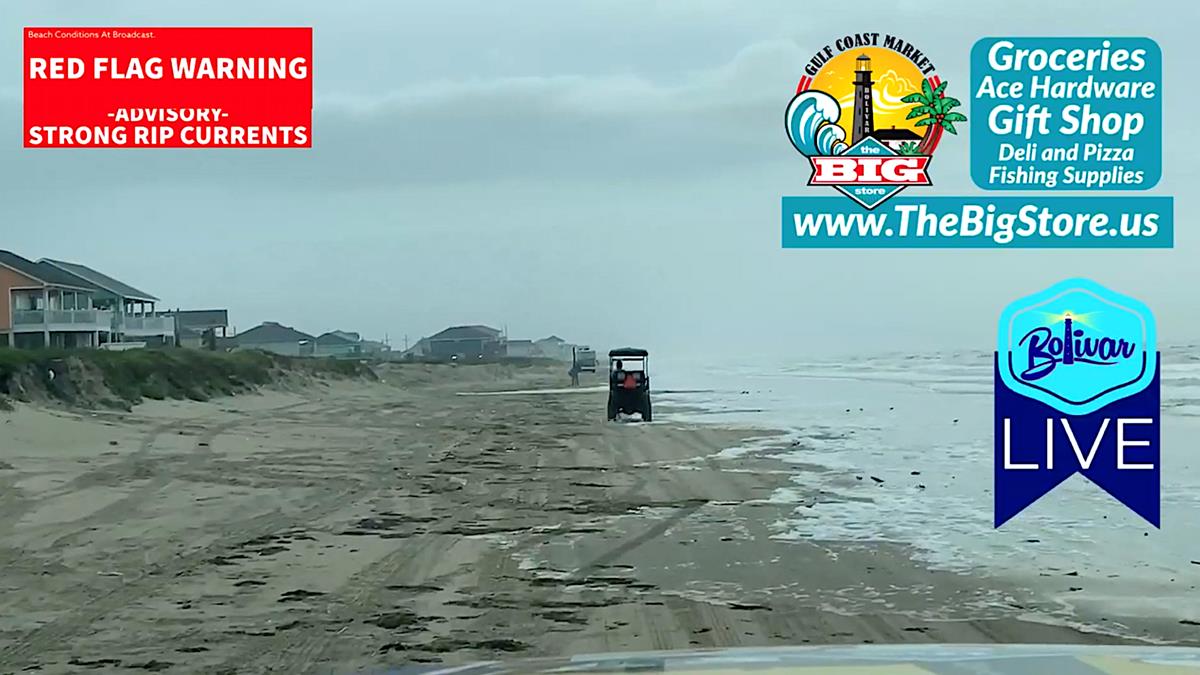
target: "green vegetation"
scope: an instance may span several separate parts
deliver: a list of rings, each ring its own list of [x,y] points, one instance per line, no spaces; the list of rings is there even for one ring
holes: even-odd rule
[[[224,353],[187,349],[110,351],[96,350],[21,350],[0,348],[0,398],[27,400],[47,398],[85,406],[127,407],[144,399],[182,399],[201,400],[248,391],[263,385],[284,382],[291,378],[340,378],[373,377],[370,369],[356,361],[292,358],[255,351]]]
[[[915,123],[915,126],[930,126],[923,138],[916,154],[930,154],[937,145],[944,130],[957,135],[954,122],[964,122],[968,119],[960,113],[950,111],[961,104],[960,100],[943,95],[948,82],[943,81],[935,88],[926,80],[922,80],[922,91],[909,94],[902,98],[902,102],[919,104],[912,108],[906,119],[926,116]]]
[[[901,144],[899,151],[901,155],[914,155],[918,154],[918,144],[913,142],[905,142]]]

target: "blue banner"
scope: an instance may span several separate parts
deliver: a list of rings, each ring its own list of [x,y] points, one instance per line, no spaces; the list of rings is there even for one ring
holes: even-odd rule
[[[1155,41],[1144,37],[1005,37],[979,39],[971,51],[972,127],[970,143],[972,181],[986,190],[1147,190],[1160,180],[1162,169],[1162,53]]]
[[[1001,377],[1002,364],[998,355],[995,372],[994,526],[999,527],[1074,474],[1078,472],[1157,528],[1160,524],[1160,375],[1158,358],[1150,366],[1154,372],[1149,387],[1086,415],[1067,415],[1051,406],[1013,391]]]
[[[1154,315],[1144,303],[1083,278],[1073,278],[1011,302],[1000,315],[994,373],[994,401],[994,523],[998,527],[1075,473],[1080,473],[1155,526],[1160,526],[1160,359]]]
[[[869,211],[842,196],[805,197],[782,197],[782,248],[1172,248],[1174,244],[1173,197],[1162,196],[1112,196],[950,197],[894,198]]]

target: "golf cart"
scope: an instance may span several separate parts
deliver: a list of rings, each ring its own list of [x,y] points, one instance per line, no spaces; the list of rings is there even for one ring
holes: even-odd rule
[[[643,421],[650,422],[652,418],[650,394],[650,382],[647,367],[648,352],[644,349],[632,348],[620,348],[609,351],[609,394],[607,408],[607,420],[615,420],[619,413],[639,413]]]

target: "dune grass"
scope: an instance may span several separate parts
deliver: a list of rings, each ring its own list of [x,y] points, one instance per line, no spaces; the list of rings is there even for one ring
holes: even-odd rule
[[[369,377],[372,371],[356,361],[286,357],[258,351],[214,352],[190,349],[143,349],[123,351],[86,350],[21,350],[0,348],[0,395],[24,399],[31,390],[43,391],[51,397],[74,403],[105,403],[86,400],[98,392],[105,392],[130,405],[146,398],[207,400],[215,396],[236,394],[295,375],[323,377]]]

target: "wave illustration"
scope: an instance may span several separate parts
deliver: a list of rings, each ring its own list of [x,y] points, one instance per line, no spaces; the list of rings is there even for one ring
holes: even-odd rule
[[[786,124],[789,137],[797,150],[806,156],[824,156],[843,154],[848,148],[845,139],[845,131],[837,125],[840,115],[840,105],[835,98],[822,91],[810,90],[798,94],[787,107]]]

